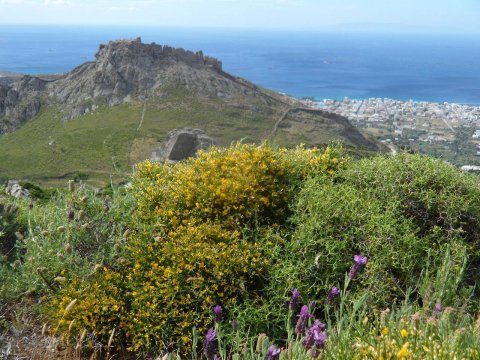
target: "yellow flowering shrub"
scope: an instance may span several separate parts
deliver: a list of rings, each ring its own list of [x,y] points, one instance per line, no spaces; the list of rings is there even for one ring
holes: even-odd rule
[[[55,329],[60,331],[67,337],[76,337],[84,331],[89,335],[94,335],[96,340],[107,340],[114,329],[118,333],[125,325],[127,310],[125,303],[126,297],[124,296],[125,284],[121,274],[104,268],[93,274],[90,281],[78,278],[69,283],[61,293],[60,297],[54,300],[54,304],[58,310],[55,314],[57,325]],[[114,339],[116,344],[121,345],[118,337]]]
[[[324,151],[313,149],[275,150],[270,147],[238,144],[227,149],[215,148],[208,152],[200,152],[197,157],[173,165],[145,162],[139,165],[134,178],[133,189],[136,196],[136,210],[133,215],[139,226],[129,235],[122,253],[123,261],[114,268],[98,273],[92,280],[78,281],[63,291],[63,298],[58,304],[61,327],[65,329],[75,318],[74,329],[77,334],[86,329],[97,336],[99,341],[106,343],[113,328],[119,344],[133,351],[151,349],[174,349],[187,353],[191,347],[192,328],[196,327],[199,333],[204,333],[212,324],[212,309],[217,303],[228,309],[248,297],[254,298],[271,261],[268,248],[275,245],[259,236],[258,228],[281,227],[287,219],[290,203],[298,187],[305,178],[318,173],[332,173],[346,161],[338,157],[331,148]],[[78,299],[78,305],[66,315],[63,310],[73,298]]]
[[[211,323],[212,309],[217,304],[221,304],[230,309],[247,289],[253,289],[255,285],[254,281],[266,268],[268,260],[263,257],[259,243],[245,241],[237,231],[226,230],[217,224],[206,223],[195,226],[179,226],[161,241],[144,243],[143,239],[136,239],[130,245],[133,263],[127,278],[133,289],[132,295],[131,314],[127,328],[132,341],[132,348],[149,347],[175,342],[175,348],[181,348],[190,345],[190,336],[194,325],[202,334]]]
[[[295,184],[308,176],[320,172],[331,173],[344,163],[345,159],[339,158],[331,148],[327,148],[325,152],[315,149],[306,149],[299,147],[293,150],[280,149],[276,151],[270,147],[238,144],[229,148],[215,148],[208,152],[200,152],[197,157],[175,165],[153,163],[149,161],[140,164],[137,169],[135,187],[137,191],[139,215],[145,220],[153,221],[162,226],[171,228],[179,225],[208,220],[219,221],[225,227],[236,228],[253,223],[270,224],[284,221],[286,212]]]

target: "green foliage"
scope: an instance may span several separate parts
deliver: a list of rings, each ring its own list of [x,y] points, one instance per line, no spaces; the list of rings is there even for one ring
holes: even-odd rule
[[[391,309],[371,310],[364,299],[350,300],[347,294],[342,294],[342,298],[336,309],[330,309],[331,319],[320,319],[326,326],[326,343],[318,352],[318,358],[335,360],[352,359],[378,359],[382,360],[393,359],[437,359],[441,360],[460,359],[478,359],[480,355],[480,321],[461,308],[445,307],[434,317],[432,308],[413,306],[407,302]],[[283,350],[279,359],[309,360],[313,358],[312,351],[305,349],[305,333],[298,336],[293,335],[294,322],[289,322],[283,332],[290,334],[284,339],[273,339],[266,334],[259,334],[237,331],[231,340],[226,335],[231,331],[228,323],[216,327],[216,337],[214,344],[217,353],[224,359],[262,360],[266,358],[270,345]],[[294,314],[290,313],[284,317],[295,319]],[[313,318],[308,324],[313,324]],[[167,358],[174,359],[173,355]]]
[[[472,315],[465,306],[455,307],[446,307],[441,302],[431,303],[426,302],[421,306],[411,302],[408,291],[401,303],[385,308],[371,307],[371,300],[376,294],[366,293],[358,297],[358,289],[352,289],[350,280],[347,276],[339,286],[342,290],[338,297],[328,304],[311,302],[302,292],[301,297],[304,303],[309,303],[309,312],[313,314],[307,322],[305,331],[298,333],[296,325],[298,320],[297,309],[287,311],[286,303],[276,316],[283,318],[283,337],[274,337],[270,332],[258,334],[250,329],[233,330],[230,323],[224,322],[215,325],[216,336],[213,342],[213,346],[222,359],[235,359],[258,360],[265,359],[271,346],[283,350],[279,359],[294,359],[305,360],[314,358],[327,359],[439,359],[446,360],[458,358],[465,359],[477,359],[480,355],[480,318]],[[451,259],[451,252],[448,246],[444,253],[443,264],[436,273],[439,282],[432,286],[437,290],[444,290],[448,288],[453,292],[462,291],[458,281],[461,276],[461,268],[459,272],[448,266]],[[325,329],[318,331],[323,334],[325,341],[315,344],[315,352],[312,343],[306,348],[306,339],[318,321],[324,324]],[[424,273],[419,278],[415,288],[421,288],[430,278]],[[195,330],[193,336],[193,342],[199,344],[198,334]]]
[[[356,162],[331,178],[319,177],[307,181],[298,198],[293,219],[296,229],[271,274],[269,296],[278,297],[287,290],[297,286],[311,299],[323,301],[333,285],[338,287],[338,282],[352,265],[354,254],[363,254],[369,257],[365,274],[351,284],[357,291],[358,296],[369,293],[373,304],[385,306],[404,298],[408,288],[412,290],[411,298],[420,302],[442,300],[451,305],[467,301],[471,293],[467,288],[463,296],[452,296],[452,290],[433,293],[432,284],[446,281],[449,277],[436,280],[437,272],[442,266],[457,274],[456,281],[466,287],[474,285],[478,260],[480,225],[480,188],[477,179],[461,173],[446,163],[417,155],[404,154],[391,158],[379,157]],[[430,286],[417,289],[417,283],[424,272],[428,272]],[[448,246],[450,259],[444,264],[445,250]]]
[[[25,218],[25,234],[16,240],[17,258],[2,265],[13,270],[12,274],[6,277],[6,281],[0,283],[0,298],[11,299],[23,294],[41,294],[47,289],[56,292],[72,279],[76,277],[88,276],[95,264],[111,264],[118,253],[118,243],[122,238],[122,234],[127,226],[128,219],[125,215],[129,210],[128,197],[117,193],[119,202],[97,197],[91,192],[81,188],[71,193],[62,191],[45,203],[35,203],[32,210],[28,210],[28,202],[19,203]],[[74,220],[69,220],[69,212],[73,212]]]
[[[475,323],[479,295],[475,290],[480,259],[480,187],[478,178],[464,174],[444,162],[411,154],[346,161],[336,150],[274,149],[270,147],[237,144],[229,148],[200,153],[198,157],[180,163],[164,165],[147,162],[140,164],[128,189],[110,187],[108,195],[101,197],[83,188],[60,191],[44,202],[36,202],[29,212],[27,202],[19,201],[18,223],[25,223],[24,239],[17,240],[18,259],[0,263],[0,275],[7,280],[0,284],[0,300],[5,301],[29,294],[44,296],[51,309],[51,333],[69,340],[83,339],[83,346],[103,344],[113,348],[156,355],[167,350],[190,356],[193,348],[201,352],[201,337],[212,325],[212,308],[216,303],[224,307],[224,322],[217,326],[219,352],[224,359],[235,354],[244,359],[263,359],[271,342],[289,349],[294,359],[308,359],[301,337],[291,335],[297,314],[286,312],[292,288],[300,288],[302,304],[316,303],[311,311],[326,324],[328,340],[321,356],[332,359],[451,358],[477,358],[480,350],[479,323]],[[367,266],[353,279],[347,278],[355,253],[369,256]],[[326,307],[325,300],[333,285],[340,288],[342,295]],[[270,338],[256,351],[256,334],[266,332]],[[228,320],[238,319],[240,330],[233,332]],[[436,303],[442,304],[442,314],[433,316]]]
[[[20,181],[19,184],[21,187],[29,191],[30,195],[32,199],[45,201],[48,200],[56,194],[56,190],[54,189],[44,189],[37,185],[30,182],[24,181]]]

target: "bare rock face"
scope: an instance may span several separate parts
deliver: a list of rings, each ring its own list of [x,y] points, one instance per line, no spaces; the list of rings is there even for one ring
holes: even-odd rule
[[[77,117],[92,110],[84,104],[94,104],[101,98],[101,105],[115,106],[129,101],[137,96],[143,96],[147,93],[166,85],[183,86],[196,92],[211,93],[216,93],[215,89],[206,87],[205,83],[217,78],[217,85],[221,87],[220,79],[224,78],[221,62],[213,58],[204,55],[201,51],[195,52],[154,44],[145,44],[138,38],[133,40],[110,41],[107,45],[100,45],[95,61],[86,63],[69,72],[62,78],[52,82],[48,86],[49,95],[63,104],[70,105],[70,110],[65,116],[66,120]]]
[[[205,150],[216,144],[215,140],[208,136],[200,129],[194,129],[184,128],[182,129],[175,129],[169,133],[163,145],[158,149],[152,152],[151,159],[154,161],[164,161],[177,162],[187,158],[196,156],[199,150]]]
[[[16,198],[21,198],[26,199],[30,197],[30,195],[29,191],[21,186],[18,181],[13,180],[9,180],[7,186],[5,190],[6,194]]]
[[[40,96],[41,92],[45,89],[46,82],[38,78],[29,76],[23,76],[20,80],[10,85],[0,85],[0,134],[16,130],[19,127],[26,121],[37,115],[41,107]]]

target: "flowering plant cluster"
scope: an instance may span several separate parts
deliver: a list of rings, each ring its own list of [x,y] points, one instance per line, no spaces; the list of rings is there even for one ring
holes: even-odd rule
[[[263,224],[283,223],[286,219],[288,205],[294,195],[295,185],[310,176],[320,173],[332,173],[345,163],[345,159],[339,157],[335,151],[328,147],[324,153],[317,149],[306,149],[299,147],[293,150],[280,149],[276,150],[267,146],[258,146],[243,144],[238,144],[229,148],[214,148],[207,152],[200,152],[197,157],[175,165],[153,163],[148,161],[138,165],[135,180],[135,189],[137,196],[138,214],[145,220],[167,228],[204,221],[219,221],[223,226],[238,229],[253,222]]]
[[[314,149],[276,150],[270,147],[239,144],[225,149],[215,148],[208,152],[202,152],[196,157],[174,165],[146,162],[138,166],[132,190],[136,198],[136,216],[138,223],[126,237],[119,263],[83,281],[78,280],[62,291],[63,298],[57,305],[60,330],[79,334],[85,329],[105,343],[114,328],[118,344],[134,351],[155,348],[172,348],[188,353],[192,345],[191,332],[194,327],[203,334],[211,325],[209,321],[211,308],[218,303],[231,308],[247,296],[254,298],[271,261],[267,248],[276,245],[252,234],[271,228],[280,229],[288,218],[289,205],[300,183],[310,176],[320,173],[330,174],[344,163],[331,148],[324,152]],[[63,308],[73,299],[78,299],[78,306],[66,313]],[[218,324],[222,317],[221,308],[215,307],[215,319]],[[210,337],[215,338],[215,332],[210,332]],[[68,218],[77,216],[68,212]]]

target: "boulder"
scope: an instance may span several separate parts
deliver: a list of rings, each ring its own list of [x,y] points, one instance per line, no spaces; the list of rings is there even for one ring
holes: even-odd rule
[[[22,198],[26,199],[31,197],[29,191],[21,186],[18,181],[14,180],[10,180],[7,185],[6,190],[5,190],[7,194],[16,198]]]
[[[215,140],[205,134],[206,133],[199,129],[181,128],[183,129],[175,129],[168,134],[164,143],[159,149],[152,151],[151,160],[156,161],[164,161],[177,162],[190,157],[196,157],[198,150],[205,150],[216,144]]]

